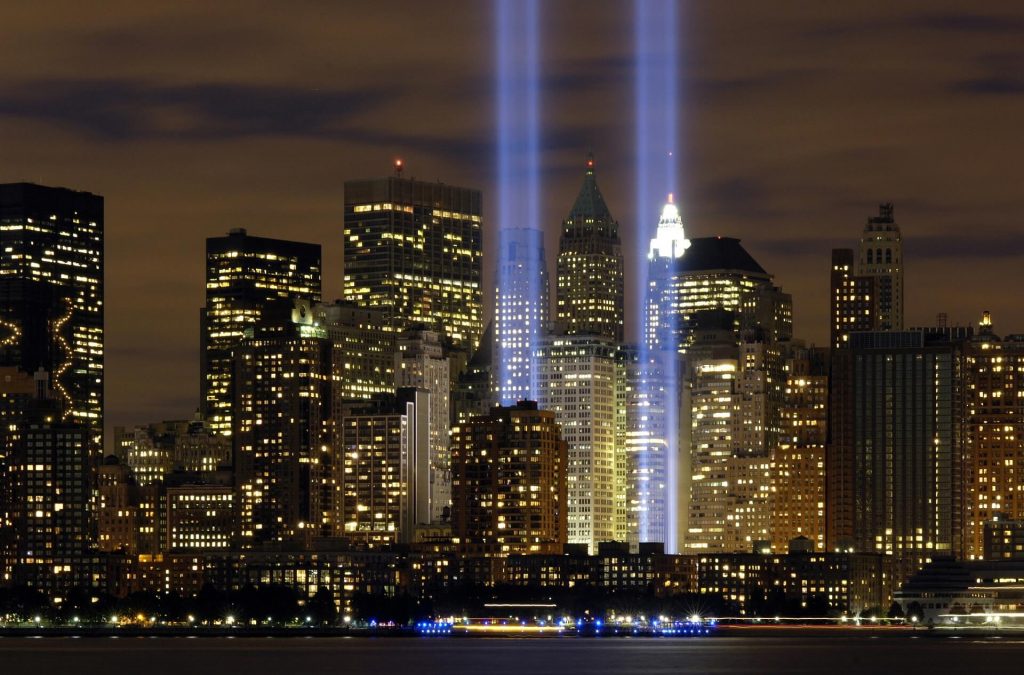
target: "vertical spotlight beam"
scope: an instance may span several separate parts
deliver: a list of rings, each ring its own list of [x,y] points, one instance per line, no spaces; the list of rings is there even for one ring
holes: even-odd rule
[[[637,393],[636,429],[638,442],[634,449],[634,504],[639,541],[663,541],[668,552],[678,551],[677,533],[679,520],[679,401],[681,397],[678,346],[653,339],[657,335],[678,335],[677,327],[663,325],[676,319],[674,312],[665,312],[658,295],[671,270],[669,263],[641,258],[638,262],[642,283],[638,285],[638,306],[642,308]],[[646,253],[658,219],[658,213],[668,194],[678,192],[678,61],[676,0],[634,0],[634,15],[636,187],[637,250],[640,257]]]
[[[496,62],[499,253],[495,299],[495,333],[497,369],[494,387],[496,401],[507,405],[523,399],[537,400],[535,359],[534,350],[547,322],[548,306],[547,283],[541,231],[540,147],[539,0],[495,0]]]

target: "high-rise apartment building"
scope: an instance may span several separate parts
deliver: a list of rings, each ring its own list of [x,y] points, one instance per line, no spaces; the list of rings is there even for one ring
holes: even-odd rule
[[[429,391],[421,388],[401,388],[394,394],[375,397],[372,401],[348,406],[340,425],[338,437],[340,442],[341,468],[337,482],[340,495],[340,520],[346,537],[371,547],[413,543],[416,526],[429,524],[433,519],[431,498],[434,494],[432,487],[430,422],[432,417]]]
[[[563,439],[568,444],[568,463],[565,470],[567,485],[567,543],[586,545],[591,554],[596,554],[599,542],[615,541],[625,526],[616,521],[625,514],[616,508],[618,456],[625,449],[616,445],[618,407],[617,403],[618,345],[609,337],[579,334],[547,337],[540,341],[537,357],[539,387],[538,406],[543,410],[553,411]]]
[[[587,161],[583,184],[569,215],[563,223],[557,263],[557,283],[556,292],[557,320],[561,330],[568,334],[589,334],[606,336],[621,343],[624,333],[624,267],[617,221],[612,217],[596,181],[593,157]]]
[[[314,324],[310,303],[302,300],[283,300],[263,308],[259,322],[249,328],[235,353],[233,426],[234,478],[239,512],[240,542],[245,546],[333,535],[334,457],[332,446],[332,345],[324,330]]]
[[[985,555],[986,525],[998,521],[990,530],[1005,530],[1024,520],[1024,335],[1011,335],[1001,338],[994,333],[990,315],[986,312],[981,322],[978,335],[965,345],[964,380],[965,414],[965,465],[964,470],[965,504],[963,557],[977,560]]]
[[[313,307],[315,323],[326,331],[333,345],[333,358],[335,389],[334,401],[336,419],[341,413],[341,406],[353,401],[368,400],[377,395],[394,392],[394,369],[395,335],[388,314],[378,309],[362,307],[351,302],[337,301],[333,303],[318,304]]]
[[[520,553],[561,553],[567,539],[566,472],[568,446],[561,436],[554,412],[541,410],[532,402],[523,402],[511,407],[496,407],[486,416],[476,418],[454,428],[452,446],[453,482],[452,532],[457,546],[463,553],[501,556]]]
[[[411,323],[421,323],[443,334],[452,345],[476,347],[483,329],[482,249],[482,198],[479,190],[402,178],[398,164],[399,175],[371,180],[354,180],[345,182],[344,247],[344,298],[361,306],[381,309],[387,313],[397,331]]]
[[[964,386],[963,381],[963,351],[970,329],[933,329],[851,334],[844,348],[833,350],[830,389],[829,439],[826,452],[826,537],[828,549],[890,554],[905,561],[904,574],[930,557],[961,554]]]
[[[536,354],[539,343],[549,328],[549,287],[545,252],[542,231],[528,228],[505,228],[500,233],[497,281],[495,289],[494,348],[493,392],[497,403],[509,406],[523,400],[536,400],[538,394],[536,364]]]
[[[686,518],[682,550],[692,553],[750,551],[755,542],[769,540],[771,482],[770,461],[771,369],[777,357],[775,344],[755,334],[744,335],[737,346],[729,313],[721,313],[719,326],[699,328],[692,337],[694,344],[687,356],[687,373],[683,384],[684,414],[688,419],[687,445],[689,474],[684,482]]]
[[[91,429],[91,464],[97,464],[102,448],[104,365],[104,198],[90,193],[24,183],[0,184],[0,323],[0,358],[4,358],[3,365],[16,366],[29,373],[41,368],[51,373],[51,387],[60,400],[63,420],[83,423]]]
[[[772,547],[775,552],[786,552],[790,541],[799,537],[806,537],[818,552],[825,550],[825,447],[827,436],[828,404],[828,350],[792,344],[788,349],[785,390],[780,411],[781,432],[770,453],[771,486],[770,509],[770,526]]]
[[[245,331],[258,323],[266,306],[273,301],[297,299],[315,303],[321,300],[321,247],[317,245],[252,236],[244,228],[231,229],[227,236],[206,239],[206,305],[201,311],[201,410],[215,433],[232,434],[232,377],[234,365],[234,351],[245,336]]]
[[[397,388],[419,388],[428,391],[429,480],[428,484],[429,522],[448,521],[451,498],[450,437],[450,398],[451,388],[450,365],[441,342],[441,336],[436,332],[412,328],[405,331],[397,340],[398,348],[395,357],[395,383]]]
[[[0,478],[8,495],[4,520],[11,524],[9,532],[4,533],[3,570],[12,585],[36,588],[47,594],[59,595],[73,588],[87,588],[99,585],[102,573],[95,547],[96,533],[92,447],[92,426],[63,418],[61,401],[43,398],[33,401],[7,429],[7,455]]]
[[[903,330],[903,264],[901,232],[893,217],[893,204],[880,204],[878,216],[868,218],[857,254],[851,249],[836,249],[832,250],[831,287],[831,343],[834,348],[844,346],[852,332]]]

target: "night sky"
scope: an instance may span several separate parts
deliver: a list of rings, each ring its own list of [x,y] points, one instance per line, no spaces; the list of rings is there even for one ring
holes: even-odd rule
[[[387,175],[396,156],[407,161],[406,175],[484,189],[488,253],[496,240],[491,2],[390,1],[386,2],[193,3],[125,2],[7,2],[0,11],[0,182],[24,180],[91,191],[106,196],[107,424],[130,424],[188,416],[198,404],[199,309],[204,301],[204,241],[235,226],[255,234],[323,243],[325,297],[336,298],[341,290],[342,187],[346,179]],[[828,263],[832,246],[854,246],[866,218],[884,201],[894,201],[905,239],[907,324],[933,323],[937,311],[966,324],[990,308],[998,333],[1024,331],[1020,309],[1024,154],[1024,5],[1017,3],[831,2],[691,2],[681,11],[683,180],[678,191],[689,236],[735,235],[794,298],[796,334],[820,344],[827,343]],[[596,154],[598,179],[627,244],[627,283],[634,281],[632,4],[582,1],[544,2],[544,192],[549,264],[555,263],[558,227],[576,195],[587,150]]]

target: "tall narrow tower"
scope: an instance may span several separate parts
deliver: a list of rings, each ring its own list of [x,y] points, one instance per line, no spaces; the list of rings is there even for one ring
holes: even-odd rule
[[[878,330],[903,330],[903,273],[902,240],[900,229],[894,219],[892,202],[879,205],[879,216],[868,218],[860,241],[859,262],[859,274],[878,278],[877,295]]]
[[[540,340],[547,330],[549,319],[549,287],[542,231],[531,228],[507,228],[500,233],[499,253],[494,320],[496,360],[493,388],[496,401],[503,405],[512,405],[523,400],[537,401],[538,391],[536,360],[536,351]]]
[[[624,325],[623,314],[624,268],[617,222],[613,219],[596,182],[593,156],[587,158],[583,183],[570,213],[563,223],[557,263],[557,320],[566,333],[599,335],[609,337],[619,342],[623,341]]]

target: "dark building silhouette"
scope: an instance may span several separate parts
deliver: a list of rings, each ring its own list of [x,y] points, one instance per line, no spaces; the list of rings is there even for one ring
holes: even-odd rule
[[[826,539],[828,549],[889,554],[905,562],[904,575],[935,555],[960,555],[963,511],[963,351],[971,329],[926,329],[892,332],[851,333],[845,347],[833,351],[830,396],[829,440],[826,451]]]

